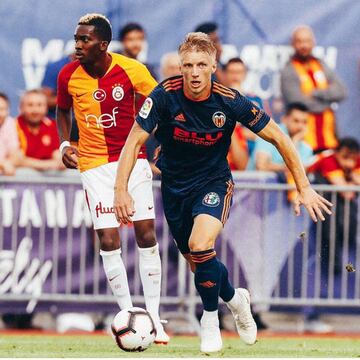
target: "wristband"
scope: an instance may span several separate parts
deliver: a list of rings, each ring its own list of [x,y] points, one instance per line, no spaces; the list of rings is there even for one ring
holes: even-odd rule
[[[66,147],[70,147],[71,145],[69,141],[63,141],[60,145],[59,150],[62,155],[62,153],[64,148]]]

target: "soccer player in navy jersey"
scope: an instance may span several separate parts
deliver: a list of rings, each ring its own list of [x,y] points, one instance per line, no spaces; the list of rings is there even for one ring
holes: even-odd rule
[[[127,184],[139,150],[154,129],[156,137],[161,145],[161,153],[158,163],[162,172],[162,193],[164,210],[170,229],[180,251],[192,266],[195,274],[195,284],[202,300],[204,309],[201,321],[201,351],[207,353],[221,350],[222,344],[218,316],[219,295],[230,309],[235,319],[237,330],[242,340],[248,344],[255,344],[257,329],[250,310],[250,299],[248,291],[242,288],[236,289],[230,284],[226,267],[217,258],[214,249],[216,240],[228,217],[232,201],[233,182],[226,158],[235,124],[239,122],[276,146],[294,177],[298,194],[295,206],[295,214],[300,215],[300,205],[304,205],[315,222],[319,218],[324,221],[323,211],[331,215],[329,202],[314,191],[310,185],[292,142],[266,113],[235,90],[226,87],[210,78],[216,69],[216,50],[208,35],[199,32],[188,34],[179,48],[180,64],[182,75],[165,80],[156,87],[145,101],[139,113],[120,156],[115,186],[114,209],[117,219],[125,224],[131,221],[134,211],[134,202],[129,194]]]

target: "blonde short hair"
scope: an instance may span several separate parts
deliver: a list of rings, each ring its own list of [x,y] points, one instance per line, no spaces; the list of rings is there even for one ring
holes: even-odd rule
[[[207,34],[200,32],[192,32],[187,34],[183,42],[179,45],[178,51],[180,55],[185,52],[192,51],[201,52],[205,52],[214,58],[216,55],[216,49],[213,42]]]
[[[110,22],[107,17],[101,14],[95,13],[90,13],[92,14],[87,14],[81,17],[78,22],[78,25],[91,25],[95,27],[95,32],[99,35],[101,39],[110,43],[110,42],[112,38],[112,28]]]

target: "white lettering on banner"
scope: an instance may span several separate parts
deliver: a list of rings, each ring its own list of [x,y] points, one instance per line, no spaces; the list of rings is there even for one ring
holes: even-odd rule
[[[58,226],[62,228],[66,227],[67,223],[67,216],[65,200],[65,194],[63,190],[55,190],[47,189],[44,194],[45,198],[46,211],[47,227],[54,228]]]
[[[27,38],[23,40],[21,53],[22,57],[23,72],[24,76],[26,89],[37,88],[41,87],[41,83],[45,73],[46,65],[50,62],[57,61],[74,50],[74,44],[73,40],[66,42],[60,39],[51,39],[43,48],[39,39],[35,38]]]
[[[39,258],[31,258],[31,252],[33,243],[31,239],[25,236],[20,243],[16,252],[7,250],[0,251],[0,295],[10,291],[12,294],[20,294],[24,293],[32,295],[32,298],[28,304],[26,310],[29,313],[33,311],[42,293],[42,287],[52,268],[52,260],[47,260],[41,265]]]
[[[13,201],[16,197],[16,191],[13,189],[3,189],[5,190],[0,190],[0,198],[2,201],[2,225],[5,227],[11,226],[13,222],[14,215],[13,210]]]
[[[44,77],[46,67],[49,62],[54,62],[73,52],[74,50],[74,40],[65,41],[61,39],[52,39],[48,41],[43,48],[40,39],[36,38],[24,38],[21,51],[23,71],[25,84],[25,89],[40,88]],[[120,45],[119,41],[115,41],[113,40],[109,47],[109,51],[113,51],[118,52]],[[138,61],[141,61],[140,57]]]
[[[112,111],[112,114],[105,113],[99,116],[99,117],[95,115],[91,114],[89,114],[85,115],[86,127],[90,127],[91,124],[96,125],[97,128],[106,128],[104,129],[110,128],[114,126],[116,127],[116,116],[118,113],[118,107],[114,107]]]
[[[240,52],[240,56],[248,67],[248,73],[243,87],[244,93],[253,93],[266,100],[273,96],[278,97],[281,95],[280,90],[280,72],[283,68],[291,55],[293,51],[292,46],[272,45],[245,45]],[[318,46],[314,48],[314,55],[323,60],[332,69],[336,68],[337,52],[337,48],[331,46],[326,48]]]
[[[0,192],[1,209],[0,214],[0,221],[3,227],[11,227],[15,221],[19,226],[24,227],[31,223],[34,227],[38,228],[45,225],[50,228],[54,228],[58,227],[63,228],[68,225],[68,214],[71,206],[73,206],[73,217],[72,221],[74,227],[80,227],[83,221],[87,227],[91,227],[92,223],[91,216],[84,198],[83,190],[76,190],[73,204],[66,204],[65,190],[59,189],[55,190],[51,189],[47,189],[39,195],[42,198],[37,197],[32,189],[26,189],[18,194],[15,189],[1,189]],[[45,204],[44,211],[40,211],[40,204]],[[19,209],[19,213],[15,213],[15,209]]]
[[[81,226],[82,222],[84,222],[87,227],[90,227],[92,223],[91,216],[91,215],[84,198],[84,193],[82,190],[78,190],[75,192],[74,203],[73,214],[72,225],[75,229]]]
[[[20,210],[19,220],[18,225],[24,228],[30,221],[34,227],[40,227],[42,224],[42,220],[34,191],[30,189],[25,189],[23,193]]]

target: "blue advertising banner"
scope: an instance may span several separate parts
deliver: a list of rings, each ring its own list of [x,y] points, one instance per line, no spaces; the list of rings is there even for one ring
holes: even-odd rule
[[[44,178],[44,183],[35,183],[28,185],[24,183],[5,184],[0,187],[0,313],[10,309],[14,311],[33,311],[36,306],[60,310],[77,308],[85,311],[102,302],[112,303],[115,310],[116,306],[103,271],[99,251],[99,242],[94,233],[81,185],[76,183],[60,184],[60,180],[49,185]],[[346,263],[351,262],[357,270],[360,258],[355,247],[343,246],[348,251],[342,253],[341,268],[335,277],[322,274],[320,280],[320,260],[324,255],[316,238],[315,230],[308,215],[295,217],[285,191],[273,190],[262,190],[260,186],[275,182],[273,177],[261,178],[253,176],[245,180],[261,190],[236,188],[230,216],[216,244],[217,256],[228,266],[230,278],[235,287],[249,287],[255,304],[270,304],[273,298],[292,301],[296,305],[300,301],[328,299],[330,305],[335,300],[357,304],[360,296],[358,272],[348,273],[345,268]],[[157,183],[154,189],[156,216],[156,231],[163,263],[162,294],[165,304],[180,302],[196,292],[189,289],[193,279],[187,266],[179,267],[179,255],[164,218],[160,189]],[[120,229],[122,245],[122,256],[127,270],[131,295],[142,296],[140,276],[138,270],[138,254],[132,226],[125,226]],[[343,234],[335,233],[339,241]]]
[[[223,61],[234,55],[241,55],[250,69],[246,88],[268,100],[279,96],[279,71],[285,63],[291,51],[289,44],[290,35],[295,26],[302,24],[310,25],[314,30],[317,41],[316,54],[325,60],[330,67],[334,68],[348,89],[348,98],[340,104],[338,111],[338,126],[340,135],[351,135],[360,137],[360,127],[355,116],[359,112],[360,100],[359,73],[360,45],[359,31],[360,2],[351,0],[320,0],[316,2],[309,0],[271,0],[199,0],[195,2],[191,0],[174,1],[160,0],[91,0],[87,1],[35,0],[1,0],[0,5],[1,26],[0,37],[1,61],[0,90],[9,94],[12,102],[12,115],[16,115],[19,96],[24,89],[39,87],[43,78],[46,65],[61,58],[73,48],[73,32],[79,17],[89,12],[98,12],[106,14],[113,24],[114,39],[117,39],[119,27],[130,21],[136,21],[143,25],[147,33],[147,48],[142,58],[151,64],[158,65],[161,57],[165,52],[174,51],[186,33],[192,31],[201,22],[210,20],[218,22],[221,36],[225,45]]]

